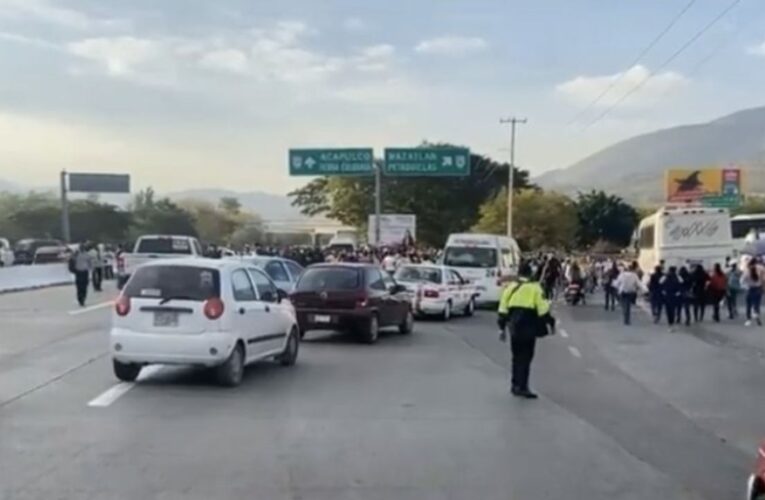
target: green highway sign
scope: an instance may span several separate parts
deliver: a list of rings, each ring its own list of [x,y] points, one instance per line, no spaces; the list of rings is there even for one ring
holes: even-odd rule
[[[419,147],[415,148],[386,148],[384,172],[387,175],[414,176],[465,176],[470,174],[470,152],[468,148],[434,147]]]
[[[302,176],[345,175],[373,175],[373,148],[342,148],[340,149],[289,149],[289,175]]]

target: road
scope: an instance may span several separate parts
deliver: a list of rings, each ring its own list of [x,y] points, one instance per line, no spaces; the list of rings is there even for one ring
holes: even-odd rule
[[[732,324],[706,324],[671,333],[639,312],[634,325],[628,328],[596,304],[574,308],[555,305],[563,331],[539,344],[531,381],[542,397],[537,401],[518,400],[508,395],[506,347],[497,341],[493,313],[483,311],[472,318],[418,322],[413,336],[385,335],[372,347],[335,335],[309,334],[294,369],[266,363],[248,369],[244,383],[236,389],[217,388],[206,373],[181,367],[145,370],[137,384],[117,384],[105,349],[114,291],[91,297],[91,307],[78,309],[69,286],[0,296],[0,499],[333,499],[652,499],[740,499],[759,438],[765,437],[765,331]]]

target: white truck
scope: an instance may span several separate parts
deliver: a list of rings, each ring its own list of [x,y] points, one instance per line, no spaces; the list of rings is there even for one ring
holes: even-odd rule
[[[158,259],[165,258],[204,257],[204,252],[201,244],[196,237],[177,235],[145,235],[138,238],[131,253],[122,253],[117,258],[117,285],[120,290],[129,279],[135,269],[142,264]]]

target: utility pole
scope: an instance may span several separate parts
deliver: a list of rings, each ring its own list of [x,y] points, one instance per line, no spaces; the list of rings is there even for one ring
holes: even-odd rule
[[[508,178],[508,202],[507,215],[507,235],[511,238],[513,234],[512,221],[512,208],[513,202],[514,180],[515,154],[516,124],[526,124],[528,120],[525,118],[510,117],[510,118],[500,118],[500,124],[510,124],[511,133],[510,156],[510,164]]]
[[[380,247],[380,241],[381,233],[380,229],[381,207],[381,201],[382,191],[381,193],[382,164],[376,161],[374,165],[375,185],[375,197],[374,195],[375,207],[374,230],[375,239],[374,243],[376,247]]]

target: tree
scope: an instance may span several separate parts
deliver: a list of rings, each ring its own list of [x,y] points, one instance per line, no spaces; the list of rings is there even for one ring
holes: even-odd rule
[[[600,240],[618,245],[622,247],[627,246],[639,221],[639,216],[636,210],[617,196],[609,195],[602,191],[594,190],[588,193],[579,193],[575,206],[579,224],[579,229],[576,241],[583,247],[589,247]]]
[[[479,208],[484,201],[494,197],[507,183],[509,166],[479,155],[471,155],[471,171],[468,177],[408,177],[382,176],[382,212],[387,213],[409,213],[417,215],[417,237],[419,241],[436,246],[442,245],[449,233],[467,230],[479,220]],[[368,216],[374,212],[374,178],[369,177],[333,177],[316,179],[288,194],[293,198],[292,205],[300,208],[303,214],[311,216],[321,214],[364,230],[367,225]],[[515,187],[519,190],[530,186],[528,172],[515,169]]]
[[[242,206],[240,201],[235,197],[222,197],[219,202],[219,208],[225,212],[231,215],[236,215],[240,213]]]
[[[748,196],[742,205],[732,210],[732,215],[753,214],[758,214],[765,213],[765,196]]]
[[[174,234],[192,236],[197,236],[194,220],[191,214],[166,198],[154,202],[153,193],[149,188],[148,197],[141,193],[137,194],[133,206],[133,219],[130,231],[130,239],[134,239],[143,234]]]
[[[564,195],[554,192],[546,192],[536,189],[525,189],[513,197],[513,235],[524,249],[531,250],[550,248],[571,248],[578,228],[578,221],[572,200]],[[497,195],[483,204],[480,209],[480,218],[478,223],[473,227],[473,231],[497,234],[506,234],[507,205],[507,190],[505,189]]]

